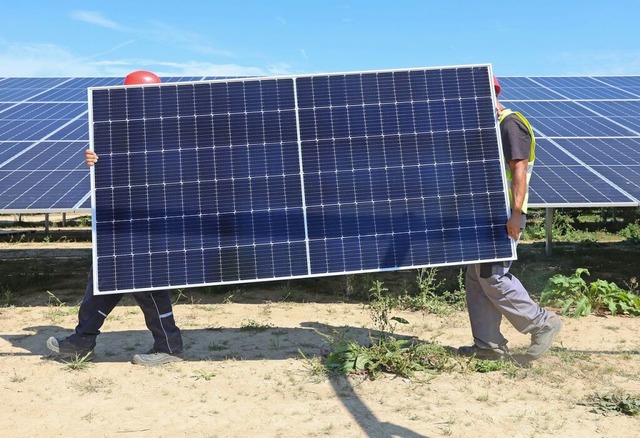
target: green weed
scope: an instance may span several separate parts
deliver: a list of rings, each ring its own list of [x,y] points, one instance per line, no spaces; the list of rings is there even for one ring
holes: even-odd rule
[[[71,370],[77,371],[78,370],[83,370],[89,367],[91,359],[93,352],[89,352],[84,355],[77,355],[73,358],[69,360],[63,360],[63,363]]]
[[[640,413],[640,398],[629,394],[617,393],[595,393],[586,398],[587,399],[577,404],[593,407],[590,411],[591,412],[604,415],[609,415],[613,413],[621,413],[627,415],[634,416]]]
[[[612,315],[625,314],[636,316],[640,315],[640,297],[619,287],[615,283],[611,283],[604,280],[597,280],[589,284],[582,278],[583,274],[589,275],[589,271],[584,268],[578,268],[572,276],[568,277],[558,274],[549,279],[546,288],[541,292],[540,305],[548,305],[562,308],[562,314],[575,317],[587,316],[593,312],[609,311]]]
[[[249,319],[240,326],[240,330],[244,331],[259,332],[267,330],[272,327],[270,324],[262,324],[252,319]]]

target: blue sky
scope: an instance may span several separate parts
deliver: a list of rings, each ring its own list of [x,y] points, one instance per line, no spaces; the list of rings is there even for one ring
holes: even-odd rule
[[[123,76],[132,70],[147,69],[162,75],[273,75],[336,72],[492,63],[496,75],[563,75],[640,74],[640,0],[479,1],[463,0],[430,1],[406,0],[314,0],[154,1],[28,0],[4,2],[0,15],[0,76]]]

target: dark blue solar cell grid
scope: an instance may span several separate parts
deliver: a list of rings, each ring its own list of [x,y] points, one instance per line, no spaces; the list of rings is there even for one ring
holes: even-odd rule
[[[249,82],[225,82],[94,90],[94,144],[101,163],[95,167],[97,248],[100,290],[137,289],[298,276],[307,274],[304,224],[293,84],[292,78]]]
[[[486,77],[472,69],[460,71],[415,71],[298,78],[297,85],[312,273],[324,273],[394,268],[501,257],[507,254],[481,253],[488,245],[477,246],[476,242],[495,237],[491,226],[504,218],[504,211],[493,210],[495,216],[477,217],[464,206],[497,205],[491,194],[502,193],[501,169],[496,150],[488,146],[496,143],[493,111]]]
[[[595,170],[597,166],[586,167],[579,160],[590,157],[574,153],[578,150],[571,144],[575,142],[583,143],[597,140],[576,140],[566,141],[554,140],[554,142],[540,138],[537,142],[536,162],[530,184],[529,202],[532,207],[557,206],[569,205],[580,206],[617,204],[618,205],[631,205],[636,201],[625,194],[620,192],[612,183],[605,180],[600,176],[601,170]],[[570,150],[573,157],[562,150]],[[558,148],[559,144],[563,149]]]
[[[500,77],[499,82],[501,86],[501,93],[499,97],[501,101],[506,102],[513,100],[554,100],[565,99],[563,96],[552,90],[534,82],[532,79],[524,77]]]
[[[86,187],[89,182],[89,176],[85,169],[72,171],[66,170],[59,170],[11,171],[0,169],[0,202],[5,210],[18,212],[31,210],[40,211],[47,211],[54,210],[67,211],[75,206],[71,206],[64,200],[68,196],[78,200],[86,195]]]
[[[7,161],[16,155],[20,152],[25,148],[25,144],[18,142],[0,142],[0,169],[4,165],[6,161]]]
[[[512,247],[503,230],[506,210],[488,67],[451,69],[403,71],[274,79],[253,79],[92,90],[93,145],[101,160],[94,170],[97,277],[99,293],[356,272],[512,258]]]
[[[534,81],[553,90],[568,99],[621,99],[636,98],[637,96],[618,88],[610,87],[602,87],[602,83],[593,78],[587,77],[537,77]]]
[[[0,172],[0,204],[7,210],[20,211],[74,208],[76,205],[69,205],[68,199],[75,199],[76,203],[86,195],[86,188],[89,181],[89,176],[85,166],[74,158],[84,150],[85,144],[74,142],[40,142],[26,149],[12,160],[1,163]]]

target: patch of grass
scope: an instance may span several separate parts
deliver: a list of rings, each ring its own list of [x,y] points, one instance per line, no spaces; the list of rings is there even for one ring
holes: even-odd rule
[[[503,371],[508,374],[511,374],[512,370],[516,367],[514,363],[510,361],[506,360],[481,360],[475,358],[469,361],[469,370],[474,371],[480,373],[484,373],[498,371]]]
[[[8,307],[14,305],[16,301],[16,296],[11,289],[3,287],[0,287],[0,305],[3,306]]]
[[[228,349],[228,341],[224,341],[220,343],[214,343],[216,342],[211,343],[206,347],[210,351],[220,351]]]
[[[640,398],[637,396],[617,392],[619,393],[595,393],[589,396],[583,401],[577,404],[589,406],[591,407],[590,411],[597,414],[608,415],[620,413],[627,415],[634,416],[640,414]]]
[[[560,358],[563,363],[568,364],[574,364],[579,361],[589,361],[590,357],[588,353],[578,352],[572,351],[565,348],[554,348],[549,350],[548,354]]]
[[[195,370],[195,374],[191,377],[195,379],[195,380],[199,380],[201,379],[206,381],[210,381],[211,379],[217,375],[217,373],[209,371],[201,370]]]
[[[399,375],[403,377],[412,377],[418,371],[433,372],[439,372],[448,371],[460,365],[458,358],[450,351],[441,345],[435,344],[417,343],[406,340],[399,340],[392,337],[387,337],[371,344],[370,346],[363,346],[354,341],[349,341],[338,343],[327,357],[324,364],[327,370],[344,374],[366,374],[372,379],[376,379],[383,373],[389,373]]]
[[[298,352],[303,359],[303,363],[310,372],[313,377],[318,378],[324,378],[329,371],[329,370],[323,363],[322,358],[315,356],[310,358],[305,355],[299,348]]]
[[[69,307],[50,291],[47,291],[48,299],[48,305],[47,303],[48,310],[45,315],[50,320],[54,323],[59,323],[66,317],[73,314],[77,313],[77,306]]]
[[[451,315],[454,311],[463,310],[466,306],[466,298],[464,282],[464,269],[459,269],[458,271],[456,287],[452,292],[444,287],[445,281],[442,279],[438,279],[438,268],[423,268],[418,270],[416,278],[417,293],[413,294],[405,293],[399,300],[399,307],[410,310],[418,310],[437,315],[442,317]]]
[[[263,324],[256,321],[252,319],[249,319],[244,322],[240,325],[240,330],[244,331],[257,332],[261,332],[270,329],[272,326],[269,324]]]
[[[91,363],[92,351],[84,355],[76,355],[75,357],[68,360],[64,360],[62,361],[69,369],[74,371],[83,370],[89,367]]]

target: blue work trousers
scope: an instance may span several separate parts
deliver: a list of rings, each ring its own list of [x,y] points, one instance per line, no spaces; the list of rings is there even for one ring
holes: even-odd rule
[[[153,351],[162,352],[173,354],[181,352],[183,348],[181,333],[175,322],[172,307],[171,296],[169,290],[158,290],[160,291],[130,293],[144,314],[146,325],[151,332],[154,340]],[[96,344],[96,340],[105,319],[121,300],[124,294],[94,295],[92,275],[90,274],[85,294],[79,310],[78,321],[74,334],[69,339],[73,344],[93,348]]]

